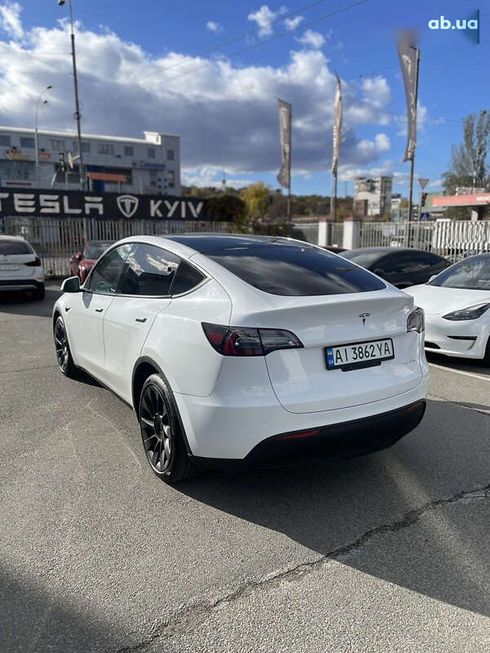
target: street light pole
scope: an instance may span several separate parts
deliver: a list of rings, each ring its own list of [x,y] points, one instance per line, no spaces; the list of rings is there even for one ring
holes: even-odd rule
[[[38,133],[39,111],[40,107],[48,103],[47,99],[43,98],[43,93],[40,93],[35,102],[34,109],[35,131],[35,155],[36,177],[36,181],[39,185],[40,178],[39,171],[39,144]],[[51,85],[47,85],[44,90],[50,90],[54,87]]]
[[[78,84],[76,57],[75,40],[74,25],[72,5],[72,0],[68,0],[71,35],[70,33],[71,43],[71,51],[73,71],[74,83],[75,111],[74,115],[77,126],[77,137],[78,145],[79,167],[80,189],[81,191],[85,190],[85,175],[83,161],[81,126],[81,119]],[[65,5],[66,0],[58,0],[58,3],[61,7]]]

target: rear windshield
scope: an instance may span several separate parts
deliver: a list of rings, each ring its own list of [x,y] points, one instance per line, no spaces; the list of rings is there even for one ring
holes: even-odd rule
[[[339,257],[316,248],[290,243],[247,242],[227,245],[223,244],[213,248],[199,248],[203,253],[246,282],[260,290],[276,295],[295,296],[330,295],[372,291],[382,289],[387,286],[379,279]]]
[[[32,254],[32,250],[27,242],[19,241],[4,241],[0,240],[0,255],[19,255]]]

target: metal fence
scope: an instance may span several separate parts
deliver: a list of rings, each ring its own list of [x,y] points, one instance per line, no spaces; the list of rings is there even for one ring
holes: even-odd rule
[[[5,217],[0,220],[0,233],[10,235],[21,236],[32,243],[42,261],[47,277],[60,277],[69,275],[69,260],[74,253],[82,249],[85,240],[102,240],[111,242],[134,235],[158,235],[207,232],[226,233],[233,231],[233,224],[224,222],[151,220],[99,220],[83,218],[73,218],[35,217],[31,218]]]
[[[361,226],[359,247],[390,246],[408,247],[431,251],[455,261],[473,254],[490,251],[490,221],[456,221],[443,220],[434,222],[411,222],[399,223],[377,222],[363,222]]]

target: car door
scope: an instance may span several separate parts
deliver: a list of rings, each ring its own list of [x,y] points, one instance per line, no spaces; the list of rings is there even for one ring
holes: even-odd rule
[[[157,313],[164,310],[171,302],[170,289],[180,262],[180,258],[165,249],[149,244],[139,243],[133,245],[125,263],[117,294],[113,299],[104,317],[104,338],[106,357],[103,381],[129,403],[131,401],[132,372]]]
[[[76,364],[85,369],[101,380],[103,380],[104,373],[105,355],[103,333],[103,322],[104,316],[114,297],[124,267],[124,263],[132,246],[126,244],[115,248],[109,252],[98,261],[81,292],[73,295],[69,302],[65,320],[67,324],[70,345]]]

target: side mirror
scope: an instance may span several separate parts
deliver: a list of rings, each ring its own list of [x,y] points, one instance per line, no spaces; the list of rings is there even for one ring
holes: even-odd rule
[[[68,278],[63,281],[61,287],[61,291],[67,293],[76,293],[80,292],[80,280],[78,276],[74,276]]]
[[[83,254],[81,252],[77,252],[74,257],[76,261],[81,261],[83,258]]]

